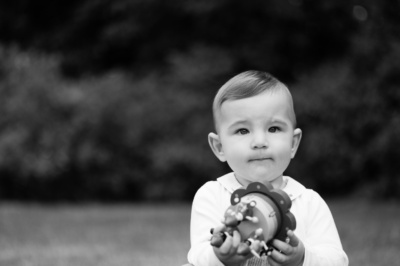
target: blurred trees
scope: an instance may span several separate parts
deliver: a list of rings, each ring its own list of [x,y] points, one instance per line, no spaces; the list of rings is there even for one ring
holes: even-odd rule
[[[398,72],[400,61],[398,1],[309,1],[305,0],[271,1],[252,0],[248,1],[188,1],[134,0],[34,1],[17,0],[0,4],[0,111],[0,197],[9,199],[70,200],[139,200],[190,199],[201,184],[226,172],[228,168],[217,161],[208,148],[207,135],[212,129],[211,103],[216,90],[229,78],[242,70],[256,69],[267,70],[289,85],[293,93],[299,125],[305,133],[298,155],[288,170],[288,174],[324,194],[358,194],[382,197],[398,197],[396,192],[400,187],[396,159],[400,157],[397,147],[400,133],[399,108],[400,97]]]
[[[358,27],[357,21],[352,14],[353,4],[346,1],[304,1],[300,0],[278,1],[251,0],[247,2],[237,0],[221,1],[203,0],[152,1],[126,0],[107,1],[101,0],[67,1],[53,1],[43,0],[35,1],[17,0],[12,2],[0,4],[0,40],[5,43],[17,43],[23,47],[31,47],[63,54],[62,63],[64,73],[71,75],[80,75],[84,72],[95,72],[118,68],[130,68],[136,71],[153,69],[162,66],[168,67],[168,59],[171,54],[187,52],[194,46],[216,47],[229,52],[236,62],[235,68],[243,68],[272,69],[290,78],[294,68],[313,68],[316,64],[342,55],[348,50],[351,37]]]

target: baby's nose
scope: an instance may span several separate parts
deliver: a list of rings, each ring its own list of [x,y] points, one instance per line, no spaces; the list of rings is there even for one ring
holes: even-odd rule
[[[268,146],[268,141],[265,133],[257,133],[259,134],[254,134],[254,137],[252,141],[252,148],[254,149],[267,148]]]

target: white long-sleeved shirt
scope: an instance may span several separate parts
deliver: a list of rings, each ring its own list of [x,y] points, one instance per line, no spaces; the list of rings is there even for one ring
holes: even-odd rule
[[[298,182],[288,176],[284,176],[284,179],[287,184],[283,190],[287,193],[292,201],[292,205],[290,211],[296,218],[296,228],[294,232],[300,239],[303,243],[305,248],[305,254],[303,266],[348,266],[348,257],[343,250],[337,230],[331,213],[327,205],[320,195],[311,189],[307,189]],[[237,189],[242,188],[241,184],[237,181],[233,173],[229,173],[219,178],[215,181],[210,181],[203,185],[197,192],[194,198],[192,207],[190,231],[191,245],[188,255],[188,259],[190,263],[196,266],[223,266],[216,256],[210,243],[211,234],[210,229],[220,225],[226,210],[230,205],[231,194]],[[266,260],[256,262],[257,259],[250,259],[248,265],[268,265]]]

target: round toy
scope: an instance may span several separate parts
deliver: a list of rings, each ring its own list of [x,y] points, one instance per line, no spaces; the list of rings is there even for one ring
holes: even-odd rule
[[[225,232],[232,235],[234,230],[237,230],[240,234],[242,241],[238,248],[237,253],[245,255],[251,252],[258,257],[264,254],[268,255],[271,250],[269,243],[272,239],[277,239],[285,241],[287,237],[286,233],[288,229],[293,230],[296,228],[296,220],[292,213],[290,213],[291,201],[288,195],[282,190],[278,189],[274,189],[270,183],[264,184],[259,182],[255,182],[248,185],[247,189],[239,189],[233,192],[231,199],[231,206],[225,211],[222,230],[215,232],[213,228],[211,231],[213,235],[210,242],[212,246],[220,247],[226,238]],[[255,240],[259,240],[262,246],[261,251],[258,253],[252,249],[252,244]]]

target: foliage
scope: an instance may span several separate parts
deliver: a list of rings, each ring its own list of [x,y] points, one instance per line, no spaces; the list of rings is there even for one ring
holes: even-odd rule
[[[62,65],[65,74],[78,76],[85,72],[100,72],[115,68],[132,68],[143,72],[158,66],[168,67],[168,61],[171,54],[190,50],[195,46],[215,47],[228,52],[237,61],[235,67],[240,69],[255,68],[278,72],[286,78],[293,78],[293,68],[310,68],[321,62],[341,55],[347,51],[349,43],[349,36],[356,31],[358,25],[352,14],[353,4],[346,1],[327,1],[321,2],[305,0],[273,1],[255,0],[244,1],[236,0],[205,1],[191,0],[165,1],[117,0],[113,1],[95,0],[71,1],[56,1],[40,0],[33,2],[22,0],[17,0],[10,3],[0,4],[0,39],[4,43],[18,43],[25,47],[31,47],[63,54]]]
[[[3,98],[0,137],[0,163],[2,188],[1,195],[6,198],[51,199],[157,199],[169,198],[180,199],[192,195],[198,186],[210,177],[210,172],[219,172],[207,146],[206,137],[212,126],[209,95],[201,93],[202,87],[211,82],[213,75],[217,75],[230,67],[230,59],[218,50],[204,49],[200,47],[187,56],[171,56],[171,73],[163,78],[154,74],[144,77],[133,77],[123,72],[111,73],[102,77],[77,80],[67,80],[57,74],[57,58],[50,59],[42,55],[22,53],[14,50],[3,50],[1,61],[3,65],[0,92]],[[199,61],[192,67],[181,68],[192,60]],[[216,69],[206,67],[211,56]],[[199,76],[209,77],[198,83]]]
[[[393,147],[399,146],[400,122],[399,107],[400,99],[400,80],[397,73],[400,69],[400,39],[391,25],[400,21],[384,5],[371,10],[372,20],[367,22],[363,28],[357,34],[352,37],[351,54],[339,60],[327,62],[321,67],[299,77],[298,81],[293,86],[295,100],[297,99],[299,107],[298,112],[299,120],[303,121],[302,126],[305,131],[300,162],[293,168],[300,167],[303,178],[307,176],[307,172],[311,169],[315,169],[315,173],[311,174],[307,181],[325,193],[334,193],[333,191],[351,192],[370,197],[398,197],[397,192],[400,187],[400,182],[396,160],[400,155],[399,150]],[[387,12],[387,16],[383,18],[382,14]]]
[[[399,4],[394,1],[326,1],[320,2],[304,0],[276,1],[130,1],[126,0],[106,1],[34,1],[18,0],[0,4],[0,127],[0,197],[9,199],[64,200],[141,200],[190,199],[201,184],[220,175],[228,170],[227,166],[219,163],[208,148],[207,135],[212,129],[211,102],[216,91],[228,78],[245,69],[262,69],[270,72],[289,85],[294,97],[299,124],[305,134],[298,154],[288,170],[289,174],[323,194],[341,194],[356,193],[373,197],[398,197],[397,191],[400,187],[397,164],[400,126],[398,105],[400,101],[399,84],[400,41],[397,32],[400,21],[396,12]]]

